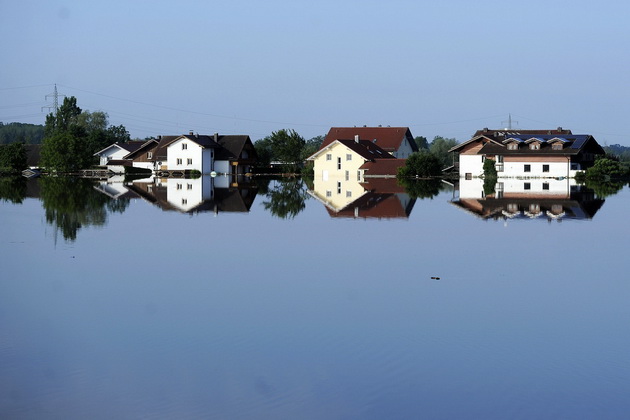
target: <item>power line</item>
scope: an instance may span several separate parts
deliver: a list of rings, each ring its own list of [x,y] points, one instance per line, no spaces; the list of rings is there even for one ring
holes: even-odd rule
[[[54,92],[45,96],[45,99],[48,100],[48,98],[52,96],[53,98],[53,103],[54,104],[41,107],[42,112],[44,108],[53,109],[54,111],[54,115],[56,115],[59,107],[58,102],[58,100],[59,96],[65,97],[65,95],[60,95],[58,93],[57,86],[55,83],[54,88]]]

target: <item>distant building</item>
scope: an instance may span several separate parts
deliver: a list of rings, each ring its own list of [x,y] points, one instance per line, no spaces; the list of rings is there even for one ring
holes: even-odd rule
[[[592,166],[597,155],[605,154],[604,150],[591,135],[577,135],[560,127],[554,130],[491,130],[486,128],[475,133],[471,139],[452,148],[448,151],[458,153],[459,159],[457,166],[460,177],[470,178],[482,176],[484,161],[488,159],[493,160],[499,177],[572,178],[578,171],[582,171]]]

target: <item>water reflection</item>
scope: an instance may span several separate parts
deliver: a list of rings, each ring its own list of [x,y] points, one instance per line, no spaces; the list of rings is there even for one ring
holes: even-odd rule
[[[458,182],[451,203],[456,206],[480,218],[499,220],[517,219],[559,221],[568,219],[577,220],[592,219],[605,202],[593,189],[578,184],[572,179],[503,179],[496,183],[490,195],[484,185],[483,179],[475,178],[467,180],[463,179]]]
[[[266,199],[263,203],[264,207],[274,216],[284,219],[291,219],[304,210],[306,206],[305,202],[308,196],[305,190],[304,181],[300,178],[284,178],[274,182],[272,186],[267,188],[265,195]]]
[[[314,180],[313,187],[307,192],[323,204],[331,217],[350,218],[372,218],[381,219],[408,218],[414,206],[416,198],[411,196],[403,185],[394,178],[379,178],[361,179],[361,181],[355,181],[348,179],[340,179],[332,178]],[[435,186],[431,185],[427,188],[432,191]]]
[[[46,221],[62,234],[65,240],[72,241],[76,240],[77,232],[84,226],[104,226],[107,221],[107,214],[111,212],[123,213],[129,205],[129,198],[114,200],[95,191],[93,182],[87,179],[66,177],[45,177],[38,180],[39,191],[38,192],[44,208]]]
[[[117,199],[122,198],[141,198],[157,206],[166,211],[175,211],[190,214],[206,212],[212,212],[216,214],[224,212],[249,212],[257,193],[256,185],[245,177],[217,177],[203,176],[196,178],[166,178],[152,177],[126,182],[113,178],[101,182],[96,186],[97,190],[110,197]]]

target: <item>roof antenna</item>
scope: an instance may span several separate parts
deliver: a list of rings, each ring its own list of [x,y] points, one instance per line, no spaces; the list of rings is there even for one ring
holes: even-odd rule
[[[500,123],[503,125],[507,122],[508,124],[507,128],[503,129],[506,130],[513,130],[512,123],[511,112],[507,121],[503,121]],[[518,125],[518,121],[514,121],[517,123]]]

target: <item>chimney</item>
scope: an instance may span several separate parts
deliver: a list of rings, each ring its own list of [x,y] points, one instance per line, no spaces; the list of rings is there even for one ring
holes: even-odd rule
[[[214,141],[217,142],[218,142],[218,139],[219,135],[216,131],[214,134]]]
[[[194,131],[192,130],[190,130],[189,133],[190,136],[193,136],[194,135]]]
[[[360,137],[358,134],[354,136],[354,139],[355,143],[359,143]]]

